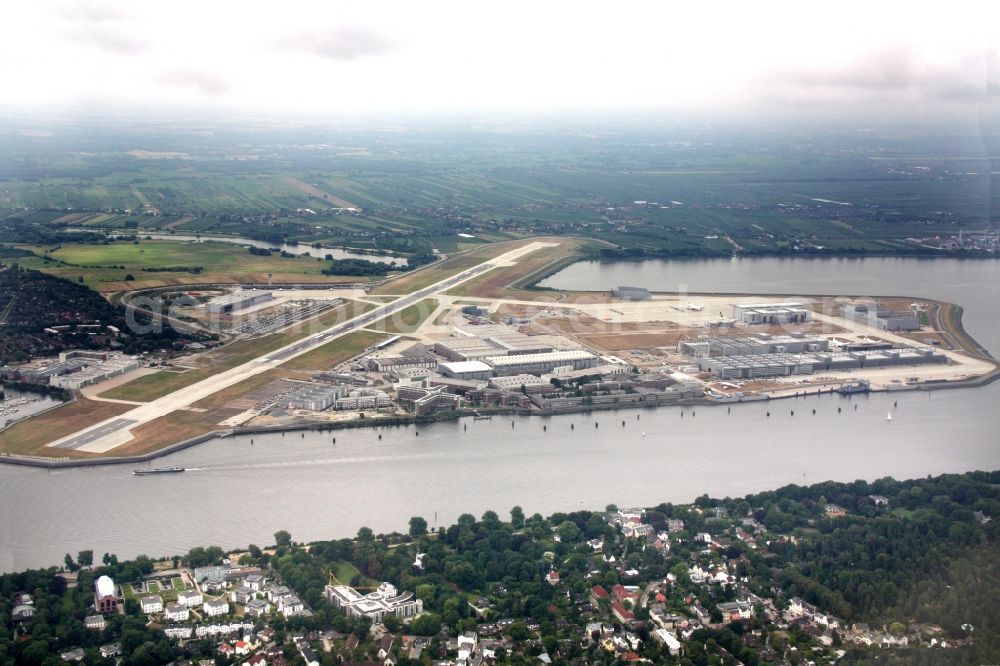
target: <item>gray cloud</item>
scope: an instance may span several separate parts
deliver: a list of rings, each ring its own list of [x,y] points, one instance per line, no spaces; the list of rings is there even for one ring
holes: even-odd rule
[[[982,53],[970,53],[955,59],[947,65],[922,63],[918,53],[910,51],[886,51],[873,54],[836,69],[806,69],[775,74],[775,83],[807,91],[811,89],[840,90],[844,92],[867,93],[914,93],[929,99],[964,101],[982,100],[1000,94],[1000,76],[998,72],[996,54]]]
[[[184,70],[174,70],[163,74],[158,78],[163,83],[178,87],[192,89],[201,94],[215,97],[223,95],[230,91],[230,84],[222,78],[202,71]]]
[[[126,12],[121,5],[109,2],[91,1],[63,5],[57,15],[67,24],[63,34],[68,41],[78,44],[89,45],[116,55],[134,55],[146,50],[146,43],[138,37],[140,33],[133,21],[134,16]]]
[[[320,33],[306,33],[289,36],[276,43],[279,50],[305,53],[336,61],[354,61],[365,57],[379,55],[394,50],[397,45],[380,34],[365,28],[352,27],[336,29]]]

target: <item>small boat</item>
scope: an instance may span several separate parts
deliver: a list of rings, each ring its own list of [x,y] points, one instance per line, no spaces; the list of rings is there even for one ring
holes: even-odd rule
[[[891,412],[889,413],[887,413],[887,415],[885,418],[886,421],[891,421],[892,419],[892,417]]]
[[[157,468],[143,468],[133,470],[134,475],[162,474],[171,473],[180,473],[185,471],[186,468],[174,466],[175,467]]]
[[[846,383],[834,390],[842,395],[849,395],[859,393],[868,393],[871,389],[869,380],[858,380],[860,381]]]

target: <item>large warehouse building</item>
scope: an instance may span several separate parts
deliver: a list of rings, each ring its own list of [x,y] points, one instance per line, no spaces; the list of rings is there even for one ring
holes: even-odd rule
[[[553,350],[552,345],[541,342],[536,338],[503,328],[492,327],[484,327],[483,334],[466,337],[453,337],[438,341],[434,346],[435,352],[452,361],[464,361],[479,360],[493,356],[546,353]]]
[[[271,292],[256,290],[242,290],[212,299],[205,304],[205,308],[208,313],[217,314],[226,314],[251,307],[260,303],[273,300],[273,296]]]
[[[806,323],[812,321],[812,312],[804,307],[802,302],[784,302],[782,303],[761,303],[737,304],[733,306],[733,318],[744,324],[775,324]]]
[[[641,301],[650,300],[652,294],[647,289],[639,287],[623,286],[612,288],[611,292],[613,297],[623,301]]]
[[[917,365],[948,362],[947,356],[936,350],[925,348],[900,347],[882,350],[859,351],[844,353],[821,352],[815,353],[775,353],[699,358],[699,369],[721,379],[746,379],[807,374],[824,371],[839,371],[905,365]]]
[[[535,354],[526,354],[488,357],[484,360],[498,376],[521,374],[537,374],[550,372],[557,367],[570,367],[575,370],[592,367],[599,362],[600,358],[593,354],[584,350],[566,350]]]
[[[911,310],[899,311],[888,310],[876,304],[856,304],[843,307],[845,317],[866,324],[880,330],[895,331],[912,331],[919,330],[920,324],[917,314]]]

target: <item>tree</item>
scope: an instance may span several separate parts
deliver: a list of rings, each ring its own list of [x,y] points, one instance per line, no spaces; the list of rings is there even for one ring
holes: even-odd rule
[[[135,277],[131,274],[126,274],[124,278],[124,281],[134,281],[135,279]]]
[[[288,548],[291,544],[291,536],[289,532],[285,530],[280,530],[274,534],[275,544],[280,548]]]
[[[69,553],[66,553],[64,559],[66,569],[70,571],[76,571],[78,568],[72,557]]]
[[[77,558],[77,562],[80,567],[89,567],[93,565],[93,550],[83,550],[78,552]]]
[[[374,535],[373,531],[369,528],[364,526],[358,529],[357,536],[357,540],[363,542],[370,542],[374,540]]]
[[[510,511],[511,524],[514,529],[521,529],[524,525],[525,519],[525,515],[522,507],[515,505]]]
[[[418,516],[410,517],[409,524],[409,534],[414,537],[427,534],[427,521],[423,518]]]

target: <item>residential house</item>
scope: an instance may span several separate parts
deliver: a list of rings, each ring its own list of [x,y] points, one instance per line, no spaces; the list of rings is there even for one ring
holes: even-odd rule
[[[379,660],[383,661],[390,657],[395,644],[395,637],[391,634],[384,634],[378,642],[379,648],[377,653]]]
[[[200,606],[203,602],[203,595],[199,592],[195,590],[185,590],[178,593],[177,598],[177,603],[189,608]]]
[[[271,606],[267,601],[260,599],[254,599],[247,603],[245,610],[246,610],[246,614],[255,617],[260,617],[266,614],[270,611]]]
[[[244,586],[230,591],[230,600],[236,603],[243,604],[247,604],[250,600],[254,598],[255,594],[254,590],[247,586]]]
[[[291,590],[287,587],[283,585],[275,585],[267,589],[267,597],[272,603],[276,602],[277,598],[290,594],[291,594]]]
[[[745,602],[728,602],[716,604],[716,608],[721,612],[724,622],[733,622],[751,619],[753,612],[753,606]]]
[[[652,632],[652,637],[663,644],[668,650],[671,656],[677,657],[681,656],[683,649],[682,645],[674,633],[663,628],[659,628]]]
[[[305,640],[296,640],[296,647],[305,662],[306,666],[319,666],[319,660],[316,654]]]
[[[103,615],[92,615],[86,617],[84,620],[84,626],[89,630],[95,630],[100,631],[105,629],[106,623]]]
[[[203,611],[207,617],[213,617],[228,614],[230,609],[228,601],[222,600],[208,600],[203,603]]]
[[[623,606],[620,602],[614,601],[611,606],[614,617],[624,624],[630,624],[634,618],[634,614]]]
[[[254,592],[260,592],[266,581],[265,577],[260,574],[250,574],[245,578],[244,585]]]
[[[114,657],[122,655],[122,648],[120,643],[110,643],[99,648],[99,652],[102,658],[108,659]]]
[[[163,629],[164,633],[168,638],[177,639],[186,639],[191,638],[193,631],[192,627],[188,625],[176,625],[174,626],[168,626]]]
[[[83,660],[85,656],[84,652],[82,648],[76,648],[60,654],[60,658],[64,661],[69,662],[79,662]]]
[[[143,613],[147,614],[151,614],[163,612],[164,606],[162,598],[158,595],[148,595],[150,596],[145,596],[140,599],[140,606]]]
[[[302,613],[305,607],[302,601],[295,594],[289,594],[281,597],[276,600],[277,611],[286,617],[290,617]]]
[[[177,603],[166,605],[165,612],[165,616],[167,620],[177,622],[184,622],[188,620],[190,616],[190,612],[187,606]]]
[[[653,534],[654,530],[653,525],[632,522],[624,523],[622,528],[624,536],[627,538],[638,539],[645,538]]]
[[[591,603],[595,606],[597,606],[601,600],[609,598],[609,593],[602,585],[595,585],[590,592],[590,597]]]
[[[612,587],[611,594],[614,600],[621,602],[630,601],[634,603],[639,599],[639,588],[632,586],[624,586],[620,584],[617,584]]]

